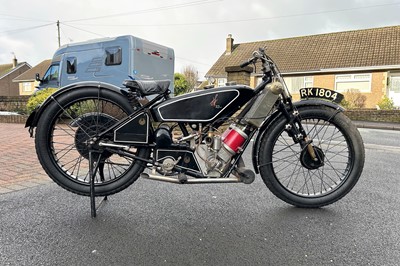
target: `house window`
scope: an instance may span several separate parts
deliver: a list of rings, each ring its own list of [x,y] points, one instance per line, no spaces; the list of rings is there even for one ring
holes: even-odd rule
[[[67,74],[75,74],[77,71],[77,61],[76,57],[68,57],[66,61],[67,61]]]
[[[313,77],[311,76],[305,76],[301,77],[285,77],[284,80],[286,84],[286,85],[291,93],[299,93],[299,89],[309,87],[313,87]]]
[[[371,92],[371,83],[372,75],[369,73],[365,74],[352,74],[336,75],[335,78],[335,89],[340,92],[346,92],[350,90],[356,90],[360,92]]]
[[[32,88],[31,83],[27,82],[25,82],[22,84],[23,92],[31,92],[32,90]]]
[[[109,66],[112,65],[120,65],[122,62],[122,51],[121,47],[110,47],[105,49],[106,53],[105,65]]]
[[[313,77],[309,76],[308,77],[304,77],[304,87],[306,88],[313,87]]]
[[[227,79],[225,78],[218,78],[218,84],[217,82],[218,87],[226,86],[224,85],[227,83]]]

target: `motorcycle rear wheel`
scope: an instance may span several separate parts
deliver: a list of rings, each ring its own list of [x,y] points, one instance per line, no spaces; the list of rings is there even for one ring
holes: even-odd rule
[[[89,157],[89,151],[87,145],[88,140],[115,123],[133,112],[133,108],[124,96],[112,91],[95,88],[86,88],[72,91],[58,96],[56,100],[51,101],[44,111],[37,125],[35,140],[36,151],[41,165],[52,180],[65,189],[74,193],[86,196],[90,196]],[[126,188],[134,182],[144,170],[145,163],[105,151],[102,156],[95,178],[95,196],[107,196],[118,192]],[[148,148],[140,147],[131,147],[130,151],[143,158],[149,158],[150,152]],[[96,161],[101,153],[93,153]],[[105,137],[112,141],[113,133]]]
[[[357,129],[345,115],[331,108],[314,106],[316,107],[299,108],[301,122],[308,136],[312,141],[315,153],[319,160],[312,160],[306,148],[301,148],[299,143],[295,143],[293,139],[286,132],[287,120],[283,117],[279,118],[272,123],[262,138],[259,151],[258,161],[261,177],[271,192],[284,201],[295,206],[307,208],[315,208],[324,206],[334,203],[346,195],[356,184],[361,174],[365,158],[365,153],[362,139]]]

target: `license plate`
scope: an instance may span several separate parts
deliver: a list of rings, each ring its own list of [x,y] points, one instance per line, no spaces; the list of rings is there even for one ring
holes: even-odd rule
[[[343,100],[344,96],[341,94],[335,91],[323,88],[318,88],[314,87],[312,88],[303,88],[299,90],[300,92],[300,98],[303,99],[315,98],[322,99],[330,101],[337,103],[339,103]]]

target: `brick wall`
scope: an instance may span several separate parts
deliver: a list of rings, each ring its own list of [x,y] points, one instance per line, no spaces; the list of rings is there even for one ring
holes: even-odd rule
[[[400,110],[385,110],[365,109],[354,109],[350,110],[346,110],[345,113],[350,119],[357,121],[362,121],[383,122],[389,122],[400,123]]]
[[[27,102],[29,98],[29,96],[0,96],[0,111],[20,111],[25,110]]]
[[[335,90],[335,75],[331,75],[314,75],[313,78],[313,86],[323,88],[332,89],[330,90]]]
[[[24,115],[0,115],[0,123],[16,123],[25,124],[26,120],[27,120],[28,116]]]

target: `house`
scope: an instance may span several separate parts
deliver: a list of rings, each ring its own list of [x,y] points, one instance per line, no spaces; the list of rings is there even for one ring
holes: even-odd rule
[[[13,82],[17,84],[18,82],[19,90],[19,95],[30,95],[34,92],[35,88],[39,83],[36,79],[36,73],[39,73],[40,77],[43,77],[46,71],[50,65],[51,63],[51,59],[48,59],[43,61],[37,65],[18,76],[13,79]]]
[[[315,35],[247,43],[236,43],[230,34],[226,40],[226,50],[206,74],[206,78],[217,86],[223,85],[228,81],[234,81],[254,87],[260,82],[260,64],[256,68],[257,72],[253,73],[251,68],[240,69],[239,65],[251,57],[252,53],[260,47],[265,47],[267,53],[277,64],[287,85],[295,99],[299,99],[298,89],[304,87],[322,87],[335,90],[345,94],[356,91],[366,96],[365,107],[374,108],[384,95],[394,100],[396,106],[400,106],[400,26],[385,27]]]
[[[1,64],[0,67],[0,96],[18,96],[19,94],[19,89],[18,84],[12,82],[13,79],[31,68],[31,67],[28,63],[24,62],[18,63],[17,59],[14,56],[12,63],[8,64]]]

